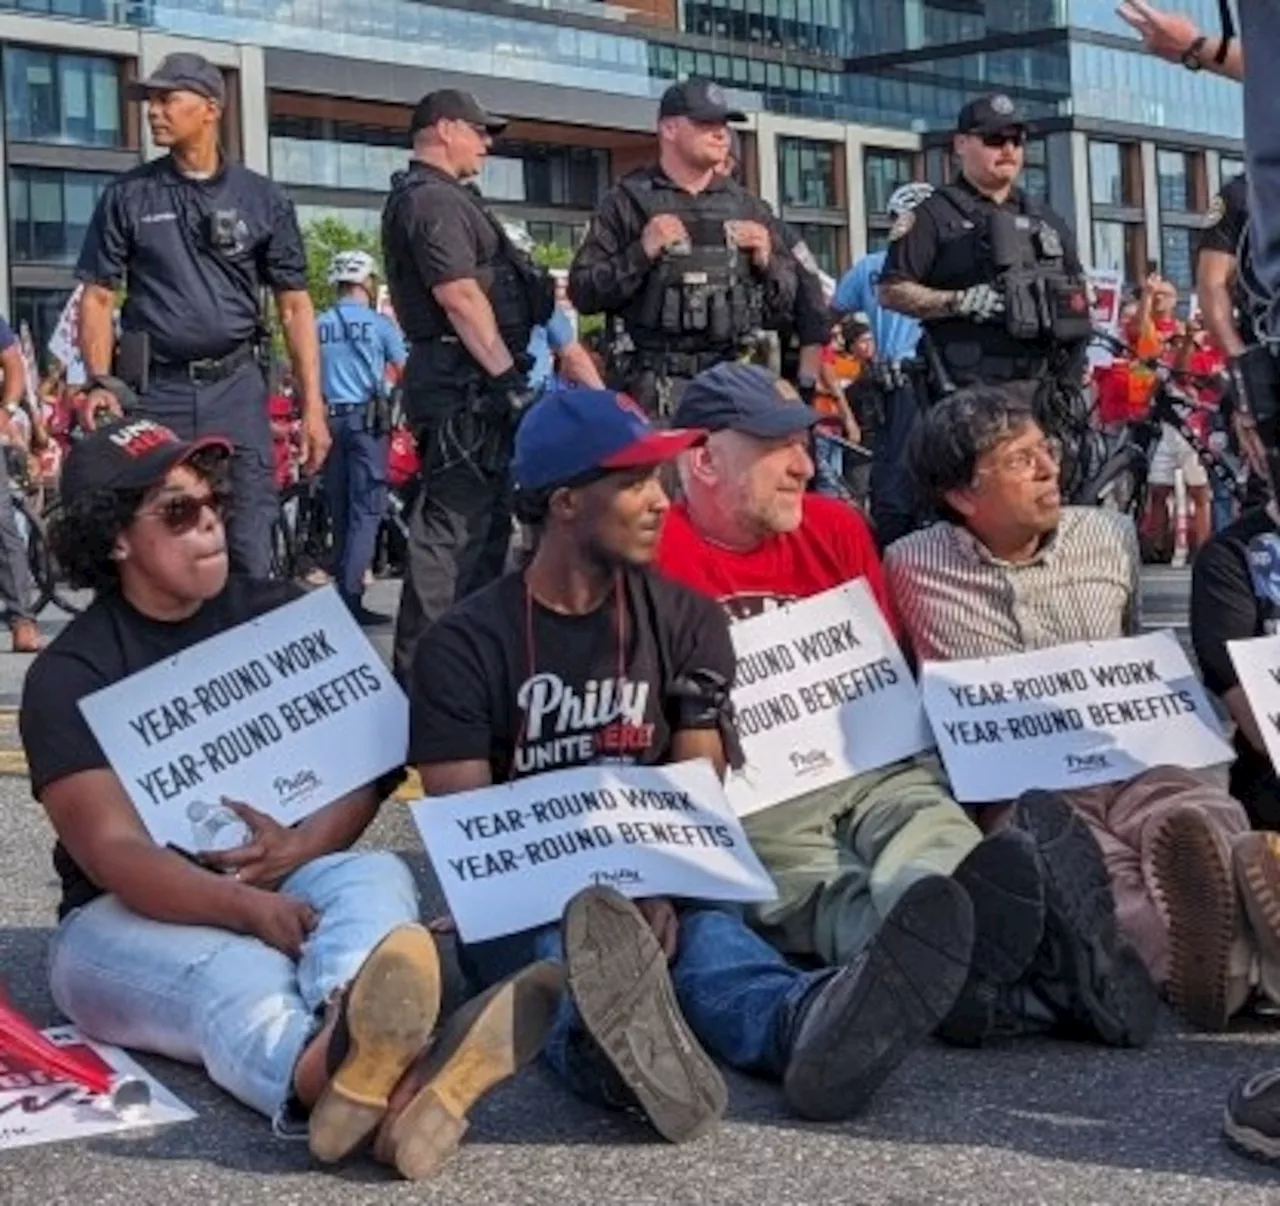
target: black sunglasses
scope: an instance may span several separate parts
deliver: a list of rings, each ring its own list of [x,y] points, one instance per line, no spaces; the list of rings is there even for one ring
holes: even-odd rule
[[[1021,147],[1025,145],[1026,135],[1024,131],[1003,131],[981,135],[981,140],[984,146],[991,149],[998,149],[1011,144],[1016,147]]]
[[[174,535],[181,535],[191,531],[198,525],[205,509],[211,509],[218,519],[224,518],[228,500],[225,492],[211,491],[200,495],[178,494],[166,498],[155,507],[153,512]]]

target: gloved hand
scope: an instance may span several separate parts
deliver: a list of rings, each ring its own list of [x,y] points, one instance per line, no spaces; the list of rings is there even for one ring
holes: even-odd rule
[[[481,402],[484,411],[500,419],[515,418],[531,403],[535,395],[528,386],[525,378],[514,366],[501,374],[488,379],[482,387]]]
[[[1004,298],[999,291],[989,284],[979,284],[959,292],[953,301],[952,312],[957,315],[967,317],[977,322],[986,322],[1003,314],[1005,310]]]

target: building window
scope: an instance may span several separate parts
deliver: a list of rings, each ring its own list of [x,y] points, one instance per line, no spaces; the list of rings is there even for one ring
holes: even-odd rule
[[[123,140],[119,66],[113,59],[36,50],[9,46],[4,52],[6,127],[8,138],[14,141],[103,146],[120,146]]]
[[[1094,204],[1120,206],[1127,204],[1123,165],[1123,148],[1117,143],[1090,140],[1089,148],[1090,197]]]
[[[73,263],[77,258],[99,197],[113,178],[113,174],[13,167],[9,174],[10,253],[15,262]]]
[[[781,205],[818,209],[834,209],[840,205],[837,175],[837,157],[835,144],[804,139],[784,137],[778,139],[778,170]]]
[[[812,253],[819,266],[829,275],[838,279],[848,264],[848,248],[847,229],[839,226],[816,223],[799,223],[794,227]]]
[[[1047,145],[1046,140],[1042,138],[1028,139],[1025,148],[1024,170],[1021,184],[1023,189],[1030,196],[1047,201],[1049,192],[1049,183]]]
[[[1164,211],[1186,212],[1194,209],[1192,197],[1192,179],[1189,157],[1186,152],[1158,149],[1156,158],[1160,209]]]
[[[1099,270],[1111,270],[1127,274],[1127,225],[1121,222],[1095,220],[1093,224],[1093,247],[1092,266]]]
[[[916,179],[916,156],[911,152],[867,149],[864,158],[864,191],[867,220],[866,242],[868,252],[881,250],[887,245],[888,232],[893,220],[888,213],[888,202],[897,188]]]
[[[1176,285],[1184,297],[1194,288],[1193,266],[1193,237],[1196,232],[1193,228],[1182,226],[1161,226],[1162,275]]]
[[[71,295],[69,290],[53,290],[18,288],[13,291],[10,323],[13,330],[18,333],[24,321],[30,329],[34,348],[42,371],[48,367],[47,343],[54,332],[62,312]]]
[[[1220,176],[1223,187],[1237,176],[1243,174],[1245,170],[1245,165],[1243,160],[1234,157],[1220,156]]]

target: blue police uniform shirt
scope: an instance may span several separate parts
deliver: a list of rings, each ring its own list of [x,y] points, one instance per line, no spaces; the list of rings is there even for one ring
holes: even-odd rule
[[[554,370],[553,355],[562,351],[576,340],[576,336],[572,322],[567,313],[557,307],[546,324],[533,328],[526,353],[533,358],[534,364],[528,375],[528,383],[531,389],[540,389],[550,381]]]
[[[877,347],[877,354],[881,359],[895,361],[914,357],[921,329],[918,320],[885,308],[879,302],[876,291],[886,258],[887,252],[875,252],[865,256],[841,279],[834,295],[833,307],[838,313],[845,314],[861,311],[868,316]]]
[[[403,366],[407,356],[404,340],[397,326],[384,315],[361,302],[340,302],[320,315],[317,321],[317,336],[320,350],[322,391],[326,402],[332,405],[364,403],[375,397],[385,378],[388,364]]]

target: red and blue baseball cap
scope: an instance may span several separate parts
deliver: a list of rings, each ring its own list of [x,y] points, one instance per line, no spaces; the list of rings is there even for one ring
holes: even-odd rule
[[[706,439],[706,432],[699,429],[664,429],[656,427],[640,406],[629,396],[611,391],[574,388],[547,393],[530,408],[517,429],[511,473],[514,486],[521,491],[540,491],[574,483],[595,473],[660,465]]]

